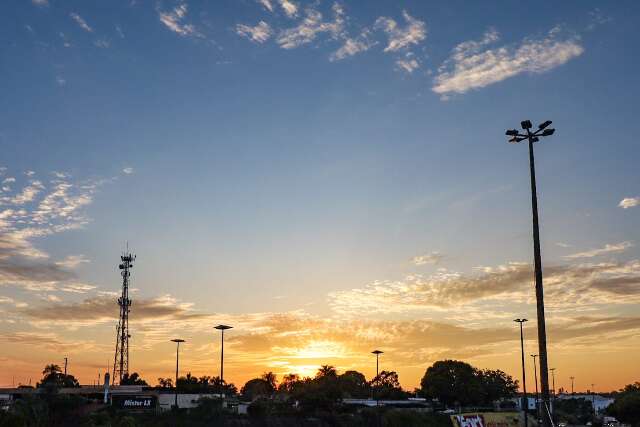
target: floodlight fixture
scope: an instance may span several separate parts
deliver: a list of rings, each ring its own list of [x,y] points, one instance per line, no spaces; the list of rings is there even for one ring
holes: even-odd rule
[[[531,121],[527,120],[525,120],[521,122],[521,127],[524,129],[530,129],[532,128],[532,124]]]
[[[544,129],[548,127],[548,126],[552,124],[552,121],[548,120],[542,123],[537,127],[540,129]]]
[[[553,128],[549,128],[551,129],[544,129],[541,135],[544,136],[550,136],[554,134],[555,133],[555,129]]]
[[[518,134],[518,130],[516,129],[510,129],[512,130],[508,130],[504,133],[508,136],[517,136]]]
[[[220,330],[225,330],[233,328],[231,327],[233,326],[224,325],[220,324],[222,325],[218,325],[213,328]]]
[[[173,339],[170,341],[177,343],[182,343],[186,341],[182,339],[181,339]]]

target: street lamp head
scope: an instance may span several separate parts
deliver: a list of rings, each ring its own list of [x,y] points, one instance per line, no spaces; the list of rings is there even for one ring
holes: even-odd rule
[[[519,319],[515,319],[514,322],[523,323],[529,321],[525,318],[521,319],[517,318]]]
[[[536,354],[531,354],[530,356],[534,358],[538,357],[540,355]]]
[[[544,129],[548,127],[548,126],[552,124],[552,121],[548,120],[542,123],[537,127],[540,129]]]
[[[176,343],[180,343],[185,342],[185,340],[177,338],[176,339],[172,339],[171,341]]]
[[[554,128],[549,128],[551,129],[544,129],[544,130],[541,135],[544,136],[550,136],[554,134],[555,130]]]
[[[383,354],[384,352],[379,350],[376,350],[372,351],[372,354],[377,354],[375,355]]]
[[[530,129],[532,128],[532,124],[531,121],[527,120],[525,120],[521,122],[521,127],[524,129]]]
[[[539,142],[539,138],[537,137],[532,137],[531,140],[532,144],[534,142]]]
[[[510,129],[512,130],[508,130],[504,133],[508,136],[517,136],[518,134],[518,130],[514,129]]]
[[[221,330],[225,330],[230,329],[233,327],[231,326],[221,324],[214,327],[216,329]]]

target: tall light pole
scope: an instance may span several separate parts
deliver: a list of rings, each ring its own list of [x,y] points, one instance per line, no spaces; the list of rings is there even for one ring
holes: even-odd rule
[[[597,416],[595,405],[595,386],[592,382],[591,387],[592,405],[593,409],[594,417],[595,420],[596,414]]]
[[[573,396],[574,392],[574,383],[575,377],[573,376],[570,377],[571,381],[571,393]]]
[[[536,408],[538,422],[540,419],[539,396],[538,385],[537,372],[537,368],[536,359],[539,355],[535,354],[532,354],[531,357],[533,358],[534,362],[534,375],[536,390]]]
[[[175,401],[174,405],[177,410],[178,407],[178,395],[177,386],[179,371],[179,349],[180,343],[186,342],[185,341],[185,340],[177,338],[176,339],[172,339],[171,341],[176,343],[177,347],[176,348],[176,362],[175,383]]]
[[[221,394],[224,389],[221,387],[224,387],[224,331],[233,328],[230,326],[221,324],[214,327],[214,328],[221,331],[221,359],[220,366],[221,364],[220,372]]]
[[[549,370],[551,371],[552,375],[552,388],[553,392],[552,393],[551,412],[552,416],[554,415],[554,410],[556,397],[555,380],[555,372],[556,368],[550,368]]]
[[[525,366],[524,343],[523,328],[523,324],[529,320],[524,318],[522,319],[516,319],[513,321],[519,323],[520,327],[521,354],[522,370],[522,379],[524,399],[521,400],[521,404],[524,400],[523,411],[524,409],[524,426],[528,427],[528,399],[526,389],[526,373]]]
[[[517,129],[507,130],[505,135],[512,136],[509,142],[517,143],[528,139],[529,151],[532,207],[534,258],[536,290],[538,339],[540,360],[542,395],[544,405],[548,408],[549,404],[549,394],[548,373],[544,300],[542,268],[540,249],[539,226],[538,218],[537,197],[533,143],[539,141],[541,137],[545,137],[553,135],[556,130],[548,127],[552,122],[548,120],[540,124],[535,132],[531,132],[532,124],[528,119],[521,122],[521,126],[524,132],[520,133]],[[543,427],[552,427],[552,422],[546,414],[543,420]]]
[[[372,350],[372,354],[375,354],[376,358],[376,378],[379,382],[379,355],[384,353],[383,352],[383,351],[378,350],[374,350],[373,352]],[[376,398],[376,406],[378,406],[378,401]],[[376,392],[375,397],[377,397],[377,393]]]
[[[67,375],[67,369],[68,361],[68,357],[65,357],[64,360],[65,361],[64,366],[64,374],[66,378]]]

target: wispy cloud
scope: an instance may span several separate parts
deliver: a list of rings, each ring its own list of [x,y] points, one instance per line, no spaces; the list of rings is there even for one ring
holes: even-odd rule
[[[170,11],[158,11],[160,21],[170,30],[184,37],[189,36],[195,36],[199,37],[201,36],[193,24],[185,24],[184,21],[188,12],[188,7],[186,3],[181,3]]]
[[[273,12],[274,9],[271,0],[257,0],[258,4],[259,3],[266,9],[270,12]]]
[[[407,25],[402,29],[394,19],[387,17],[379,17],[376,21],[375,28],[383,30],[388,36],[388,43],[383,52],[394,52],[419,43],[426,39],[427,32],[426,23],[412,17],[406,10],[402,13]]]
[[[74,12],[72,12],[71,14],[70,12],[70,17],[77,23],[79,27],[88,32],[94,32],[93,28],[89,26],[85,20],[78,14]]]
[[[41,6],[48,6],[49,4],[48,0],[32,0],[32,2],[34,5]]]
[[[298,9],[298,5],[293,2],[289,0],[278,0],[279,3],[281,7],[285,13],[288,17],[294,17],[297,15]]]
[[[443,95],[450,93],[464,93],[472,89],[478,89],[493,84],[522,73],[542,73],[557,67],[582,54],[585,50],[580,43],[580,38],[575,35],[564,37],[559,27],[555,27],[544,37],[540,39],[527,38],[514,46],[509,45],[493,49],[486,47],[499,40],[499,34],[493,28],[486,32],[481,40],[464,42],[455,47],[451,56],[439,69],[432,88],[434,92]]]
[[[399,281],[377,281],[365,287],[329,293],[329,304],[338,314],[364,316],[374,313],[406,313],[428,310],[444,310],[499,299],[500,306],[507,295],[514,304],[527,302],[531,294],[525,291],[530,287],[533,275],[530,263],[512,263],[495,267],[484,267],[476,269],[476,274],[469,275],[443,270],[429,276],[411,275]],[[623,263],[609,263],[549,266],[545,268],[545,292],[549,297],[548,308],[585,306],[591,304],[626,304],[640,301],[638,290],[640,283],[640,260]]]
[[[620,253],[634,246],[632,242],[625,241],[615,244],[606,244],[604,247],[582,252],[577,253],[564,256],[563,258],[568,259],[593,258],[598,256],[605,255],[615,253]]]
[[[635,207],[639,205],[640,205],[640,197],[634,197],[630,198],[625,198],[620,201],[618,205],[620,207],[624,209]]]
[[[122,172],[127,175],[133,174],[134,172],[134,168],[132,167],[126,167],[122,169]]]
[[[280,33],[277,39],[277,43],[284,49],[292,49],[314,41],[319,34],[328,33],[331,37],[335,39],[339,37],[344,28],[344,10],[339,4],[335,3],[332,8],[334,15],[334,21],[323,21],[323,15],[317,10],[310,7],[305,10],[305,16],[301,23],[295,27],[284,30]]]
[[[438,252],[431,252],[431,253],[423,255],[413,257],[411,261],[414,265],[420,266],[421,265],[432,264],[436,264],[440,262],[444,257],[443,255]]]
[[[378,43],[371,39],[371,31],[365,28],[361,32],[356,38],[346,37],[342,46],[329,56],[330,61],[336,61],[344,59],[366,51]]]
[[[265,21],[260,21],[257,25],[252,27],[247,25],[241,24],[236,25],[236,33],[241,36],[245,37],[250,40],[257,43],[263,43],[269,39],[272,34],[272,31],[269,25]]]
[[[420,67],[419,61],[417,60],[412,52],[408,52],[404,58],[400,58],[396,60],[396,65],[400,70],[410,74]]]

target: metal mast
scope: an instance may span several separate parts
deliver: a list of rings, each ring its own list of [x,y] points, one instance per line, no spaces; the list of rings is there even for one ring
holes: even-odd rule
[[[130,254],[127,247],[125,254],[121,256],[121,263],[118,268],[121,270],[122,282],[122,295],[118,299],[118,303],[120,310],[119,322],[117,327],[116,346],[114,358],[113,377],[112,381],[114,385],[117,377],[119,384],[124,375],[129,373],[129,340],[130,336],[128,323],[131,301],[128,295],[129,289],[129,284],[130,270],[133,266],[133,262],[137,256]]]

